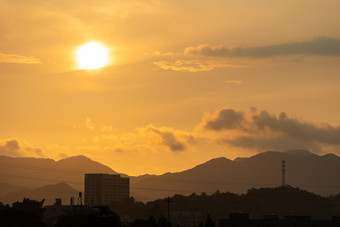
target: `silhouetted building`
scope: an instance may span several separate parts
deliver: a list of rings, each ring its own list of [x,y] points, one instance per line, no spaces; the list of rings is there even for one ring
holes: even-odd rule
[[[55,200],[55,204],[53,205],[60,205],[61,207],[62,203],[62,199],[60,198],[56,198]]]
[[[219,227],[340,227],[340,222],[335,217],[331,220],[311,220],[311,216],[296,216],[292,215],[283,217],[285,219],[281,219],[276,215],[265,215],[263,219],[250,219],[248,213],[240,214],[230,214],[228,219],[219,219]]]
[[[200,225],[202,221],[202,216],[200,212],[170,212],[170,221],[172,225],[172,226],[191,227],[196,227]]]
[[[229,215],[229,219],[232,220],[249,220],[249,213],[230,213]]]
[[[85,174],[85,205],[92,206],[96,206],[109,205],[113,202],[117,202],[129,197],[129,178],[124,178],[119,175],[105,174]]]
[[[55,201],[54,205],[45,206],[44,208],[44,212],[42,217],[44,221],[49,225],[47,226],[55,226],[57,222],[60,217],[69,215],[70,216],[74,215],[76,216],[87,215],[97,213],[99,213],[99,209],[91,207],[78,205],[73,205],[71,202],[71,205],[62,205],[62,201],[60,198],[56,198]]]

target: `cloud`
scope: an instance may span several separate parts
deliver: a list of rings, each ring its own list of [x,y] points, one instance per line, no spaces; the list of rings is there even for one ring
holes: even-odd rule
[[[269,130],[283,134],[300,141],[303,141],[309,143],[319,142],[321,143],[333,145],[340,145],[340,127],[333,127],[327,124],[325,124],[318,126],[311,123],[307,123],[293,118],[289,118],[283,111],[278,117],[270,114],[266,111],[262,111],[259,115],[253,115],[253,121],[256,126],[261,130],[269,129]]]
[[[158,51],[152,54],[156,57],[167,58],[167,60],[163,60],[152,62],[163,70],[171,70],[183,72],[199,72],[210,71],[219,68],[242,68],[250,66],[239,65],[231,62],[231,58],[248,58],[257,59],[274,57],[302,55],[313,56],[340,56],[340,39],[325,37],[319,37],[308,41],[283,43],[281,44],[262,46],[248,47],[239,47],[215,46],[204,44],[197,46],[186,47],[182,53],[162,53]],[[233,80],[231,81],[226,81],[226,83],[238,85],[242,84],[242,81],[238,80]],[[212,60],[210,57],[229,58],[229,62],[218,60]]]
[[[302,141],[297,140],[286,136],[265,137],[245,136],[240,136],[231,140],[227,138],[217,141],[222,144],[229,144],[236,147],[248,148],[255,149],[259,151],[273,150],[284,151],[293,149],[297,149],[312,150],[316,153],[320,153],[322,150],[322,148],[312,143],[308,144]]]
[[[244,113],[234,110],[235,109],[224,108],[217,112],[214,117],[210,118],[211,119],[206,119],[205,124],[205,128],[218,131],[221,130],[231,129],[242,128],[242,123],[243,123],[245,119],[244,117]]]
[[[192,133],[167,127],[156,127],[150,124],[143,127],[137,128],[130,132],[122,132],[114,128],[110,125],[94,126],[88,117],[86,120],[86,128],[90,129],[89,134],[81,139],[79,149],[92,150],[98,150],[100,149],[112,152],[121,153],[134,153],[138,154],[147,153],[158,153],[161,151],[168,150],[176,152],[188,150],[190,146],[196,145],[202,142],[202,138],[196,136]]]
[[[33,154],[35,154],[40,157],[45,157],[45,156],[42,149],[38,148],[26,147],[25,150],[30,153]]]
[[[184,53],[186,55],[197,55],[215,57],[223,57],[230,58],[234,57],[243,58],[264,58],[280,56],[299,55],[308,55],[331,56],[340,56],[340,39],[331,38],[327,37],[319,37],[310,41],[298,42],[293,42],[274,45],[263,46],[253,47],[241,47],[229,48],[225,46],[211,46],[207,44],[203,44],[195,47],[189,47],[185,48]]]
[[[3,141],[1,142],[0,140],[0,155],[3,155],[15,157],[25,156],[34,157],[45,157],[43,150],[39,148],[22,146],[19,144],[22,144],[19,140],[15,139],[11,139],[9,140]]]
[[[86,120],[85,124],[86,128],[91,130],[95,130],[95,127],[92,122],[90,118],[87,117]]]
[[[239,66],[234,66],[225,62],[220,62],[205,60],[178,60],[174,61],[157,61],[153,63],[158,66],[160,68],[166,70],[171,70],[185,72],[195,72],[210,71],[216,68],[237,67],[241,67]]]
[[[166,129],[159,129],[152,127],[151,127],[148,129],[159,135],[162,139],[162,143],[170,148],[170,150],[175,151],[182,151],[186,150],[186,147],[184,143],[180,141],[179,140],[176,136],[175,133],[170,131]]]
[[[58,154],[59,158],[64,159],[68,158],[69,156],[67,154],[63,153],[60,153]]]
[[[206,117],[203,121],[206,130],[217,132],[217,142],[221,144],[228,144],[233,146],[259,150],[260,151],[271,149],[277,150],[300,149],[310,149],[316,152],[320,152],[328,147],[336,147],[340,148],[340,127],[334,127],[328,124],[315,124],[303,121],[295,118],[289,117],[283,112],[277,116],[266,111],[257,112],[256,110],[252,109],[249,114],[229,108],[218,110],[213,116]]]
[[[41,62],[38,58],[30,56],[25,56],[9,54],[0,53],[0,63],[10,63],[27,64],[41,64]]]
[[[18,141],[16,140],[9,140],[0,145],[0,152],[2,155],[15,156],[20,156],[20,149],[21,149]]]
[[[244,83],[240,80],[228,80],[230,81],[225,81],[225,83],[230,84],[238,85],[242,85]]]

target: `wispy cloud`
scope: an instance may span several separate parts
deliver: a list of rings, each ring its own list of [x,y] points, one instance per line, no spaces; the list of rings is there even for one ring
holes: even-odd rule
[[[185,48],[184,53],[186,55],[197,55],[215,57],[219,57],[230,58],[234,57],[243,58],[264,58],[280,56],[301,55],[308,55],[331,56],[340,56],[340,39],[333,38],[327,37],[319,37],[310,41],[296,42],[292,42],[280,44],[264,46],[250,47],[237,47],[231,48],[224,46],[212,46],[207,44],[203,44],[195,47],[189,47]]]
[[[91,131],[91,132],[88,136],[81,139],[81,148],[89,150],[93,147],[97,149],[99,145],[104,150],[108,150],[120,152],[120,153],[129,151],[138,153],[149,152],[158,152],[163,149],[175,152],[186,151],[192,146],[200,143],[202,139],[189,132],[181,130],[176,130],[169,127],[156,127],[150,124],[140,128],[135,128],[133,131],[120,133],[110,125],[95,126],[89,118],[87,117],[85,127]]]
[[[95,130],[95,127],[92,122],[90,118],[87,117],[86,120],[85,124],[87,129],[94,130]]]
[[[160,68],[166,70],[171,70],[185,72],[195,72],[210,71],[216,68],[239,67],[225,62],[220,62],[208,60],[177,60],[175,61],[158,61],[153,63],[156,65]]]
[[[238,85],[242,85],[244,83],[240,80],[228,80],[230,81],[225,81],[225,83],[230,84]]]
[[[274,57],[291,56],[301,55],[312,56],[340,56],[340,39],[325,37],[319,37],[309,41],[293,42],[284,43],[273,45],[249,47],[238,47],[216,46],[205,44],[197,46],[186,47],[182,53],[162,53],[158,51],[152,54],[156,57],[169,58],[171,59],[156,61],[153,63],[160,68],[166,70],[171,70],[185,72],[195,72],[210,71],[219,68],[235,68],[250,67],[248,66],[242,66],[232,63],[230,59],[233,58],[248,58],[257,59]],[[216,57],[223,58],[229,58],[229,62],[213,59],[211,59]],[[234,80],[236,81],[225,81],[228,83],[240,85],[242,82]]]
[[[41,62],[38,58],[31,56],[26,56],[10,54],[0,53],[0,63],[9,63],[26,64],[41,64]]]

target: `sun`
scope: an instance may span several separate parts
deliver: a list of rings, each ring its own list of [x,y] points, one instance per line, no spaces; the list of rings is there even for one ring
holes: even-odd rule
[[[76,54],[77,68],[79,69],[92,70],[101,68],[109,65],[110,59],[109,53],[109,49],[99,42],[90,42],[81,46],[76,50]]]

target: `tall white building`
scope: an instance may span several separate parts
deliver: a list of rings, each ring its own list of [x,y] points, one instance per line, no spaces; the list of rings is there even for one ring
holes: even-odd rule
[[[92,206],[96,206],[109,205],[113,202],[117,202],[129,197],[130,192],[129,183],[129,178],[124,178],[119,175],[107,174],[103,174],[100,173],[96,174],[85,174],[85,205]]]

